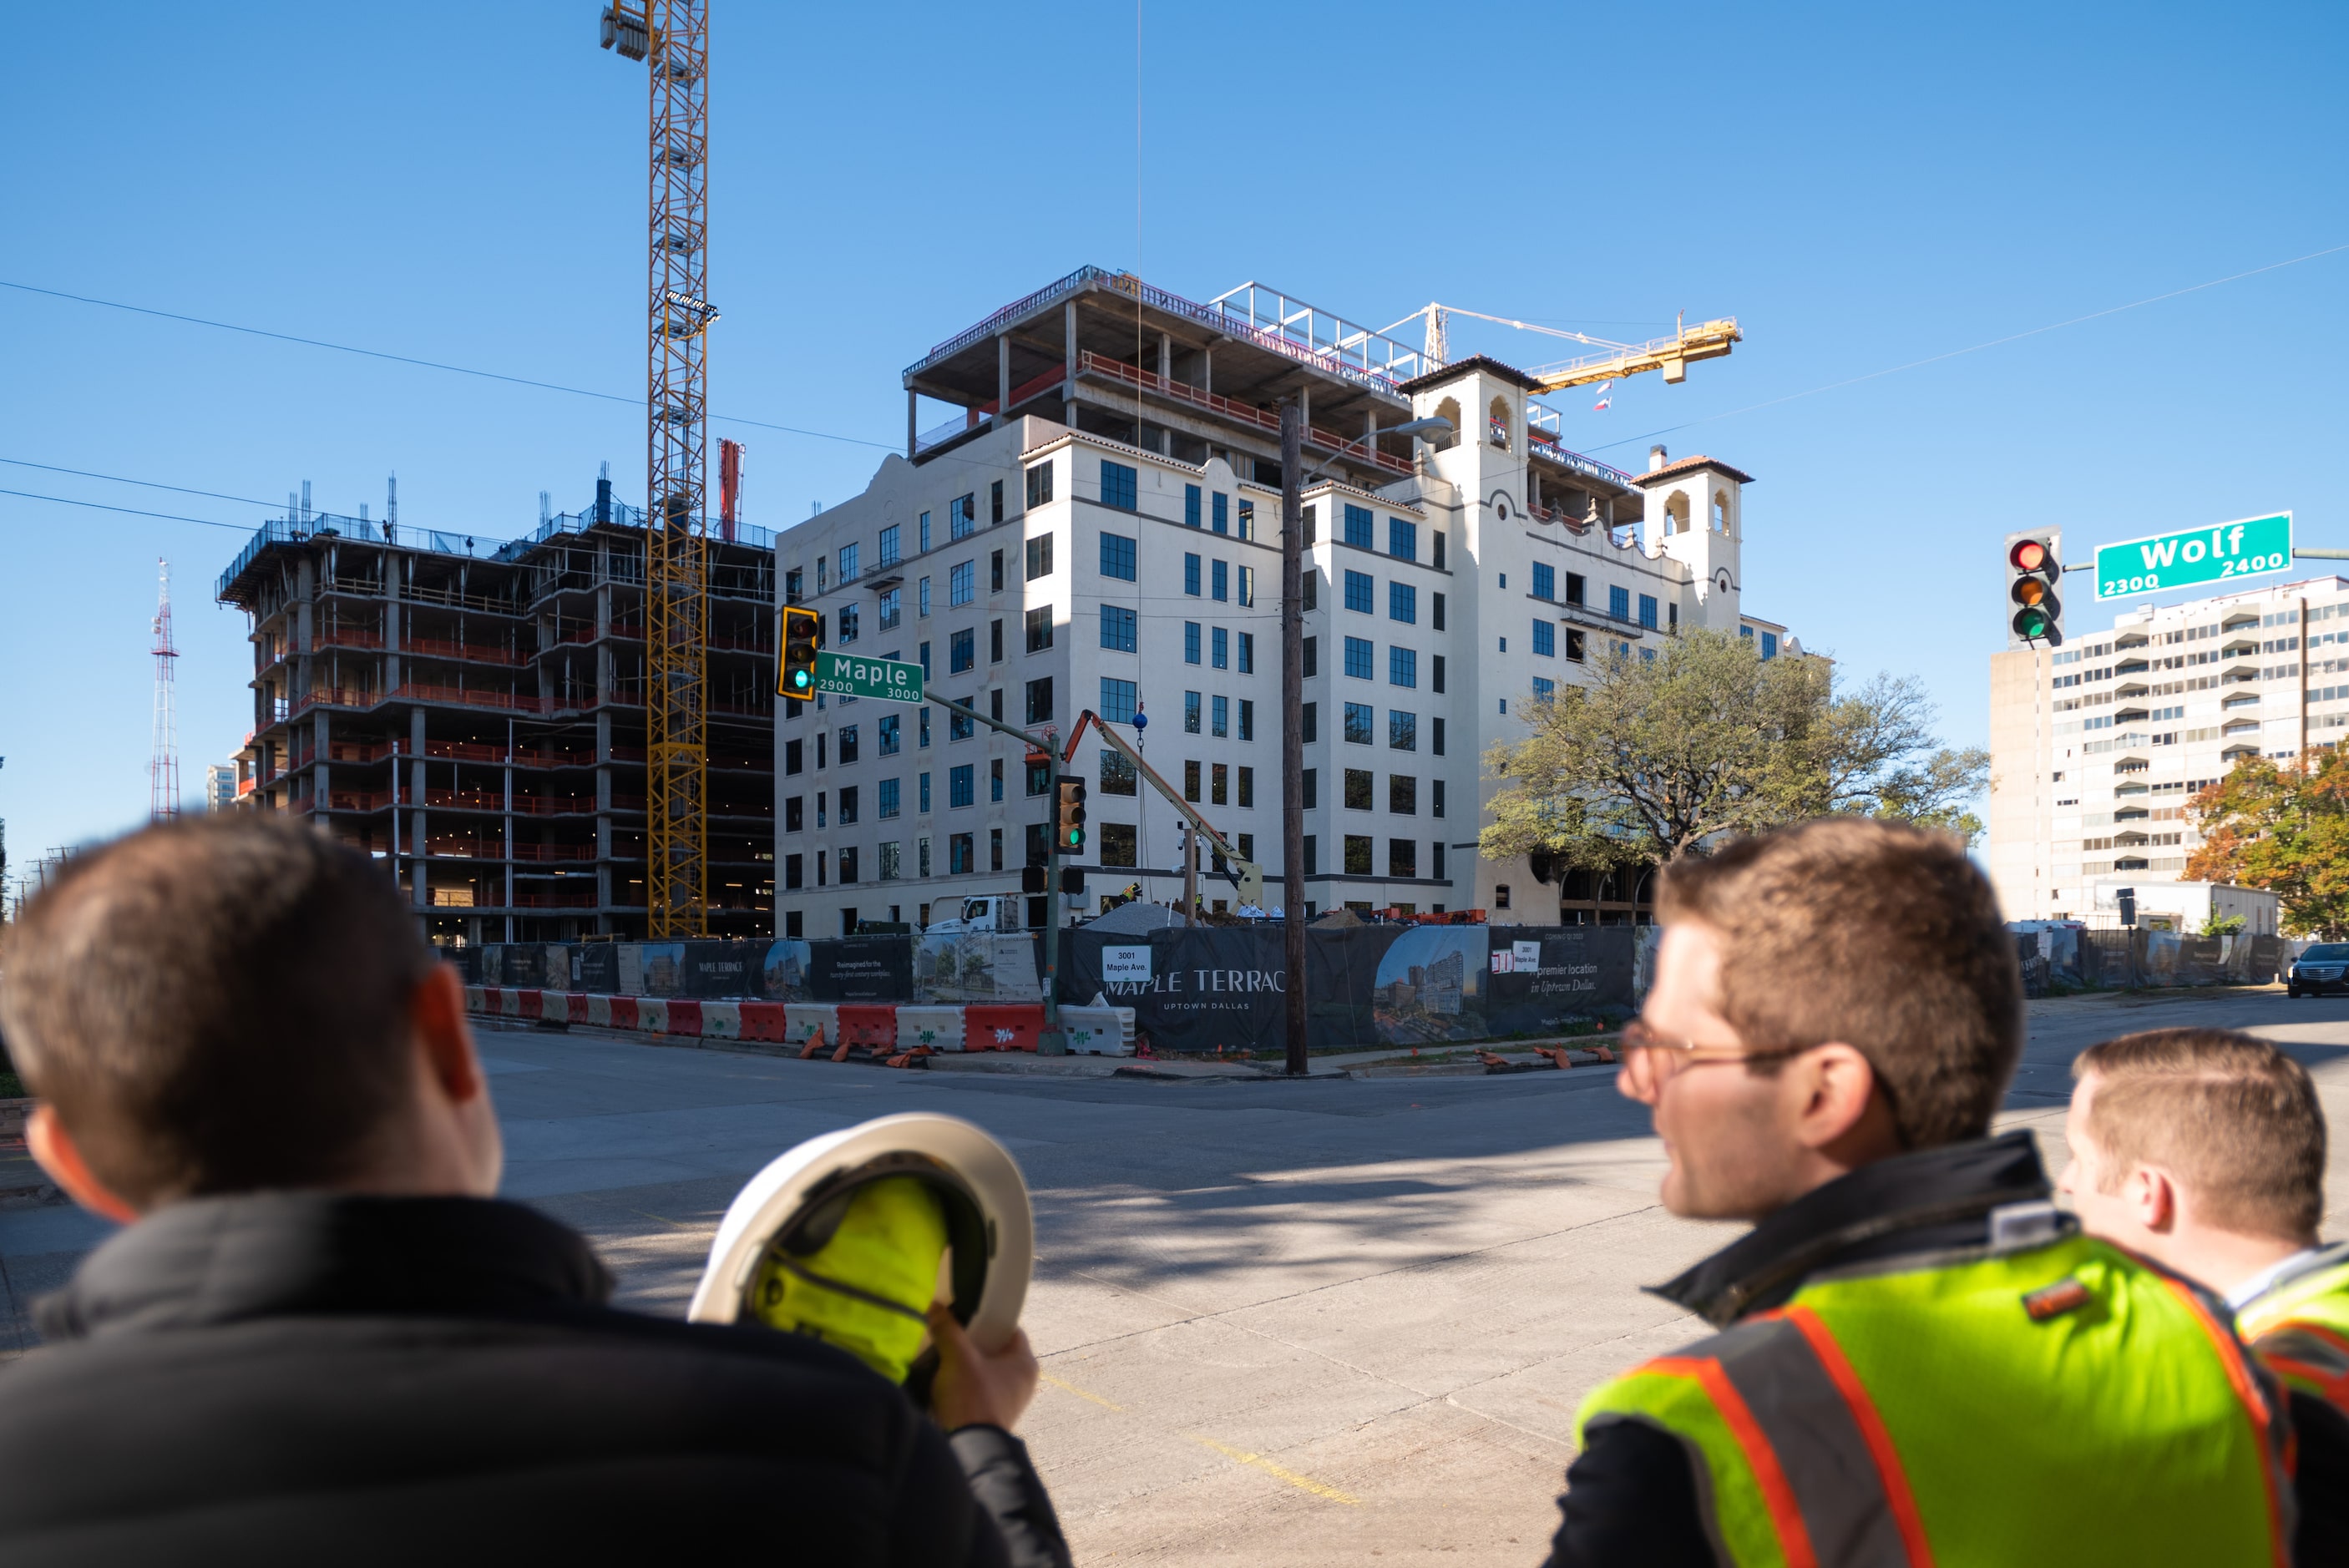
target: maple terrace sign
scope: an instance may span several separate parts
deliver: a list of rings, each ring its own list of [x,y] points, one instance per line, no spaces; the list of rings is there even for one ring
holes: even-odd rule
[[[2167,533],[2098,547],[2095,559],[2096,598],[2119,598],[2287,570],[2292,561],[2292,513],[2288,512]]]

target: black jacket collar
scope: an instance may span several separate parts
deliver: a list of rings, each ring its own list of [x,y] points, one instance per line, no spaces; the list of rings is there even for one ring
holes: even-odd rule
[[[2020,1130],[2002,1136],[1896,1156],[1867,1165],[1813,1191],[1765,1217],[1744,1237],[1653,1292],[1723,1327],[1744,1315],[1784,1304],[1810,1274],[1827,1266],[1986,1244],[1991,1210],[2047,1199],[2051,1190],[2030,1132]]]
[[[107,1241],[82,1264],[70,1285],[37,1305],[40,1330],[51,1341],[131,1331],[185,1327],[291,1314],[502,1315],[593,1306],[609,1295],[611,1280],[581,1236],[518,1203],[461,1198],[385,1198],[309,1191],[272,1191],[191,1200],[169,1205]]]

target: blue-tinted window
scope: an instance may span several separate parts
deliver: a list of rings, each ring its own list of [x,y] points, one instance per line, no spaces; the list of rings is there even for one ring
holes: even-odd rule
[[[1222,560],[1216,560],[1211,564],[1210,581],[1211,584],[1210,596],[1216,601],[1229,601],[1229,564]]]
[[[1344,673],[1349,678],[1373,679],[1374,651],[1372,643],[1367,639],[1348,636],[1344,640]]]
[[[1346,610],[1367,614],[1373,614],[1373,579],[1368,574],[1349,570],[1344,573],[1344,603]]]
[[[1105,532],[1100,536],[1100,572],[1102,576],[1131,582],[1136,580],[1136,543],[1133,538]]]
[[[972,602],[975,593],[975,562],[966,562],[949,568],[949,606],[961,606]]]
[[[1185,696],[1184,728],[1185,733],[1195,735],[1201,733],[1201,694],[1196,691],[1185,691]]]
[[[1400,583],[1390,583],[1389,614],[1391,620],[1408,624],[1416,623],[1416,594],[1414,586]]]
[[[1373,548],[1374,518],[1371,510],[1349,503],[1343,508],[1343,540],[1349,544],[1366,549]]]
[[[1202,488],[1195,484],[1186,484],[1185,500],[1185,521],[1186,526],[1196,529],[1202,527]]]
[[[1104,505],[1131,511],[1138,508],[1138,477],[1136,468],[1104,460],[1101,467],[1102,499]]]
[[[1132,723],[1136,710],[1137,686],[1135,682],[1102,677],[1100,682],[1101,696],[1099,717],[1107,722]]]
[[[1137,614],[1133,609],[1114,605],[1103,605],[1101,612],[1100,645],[1104,648],[1129,653],[1137,652]]]
[[[1535,598],[1546,600],[1554,600],[1556,596],[1555,588],[1555,570],[1550,564],[1537,562],[1532,565],[1532,592]]]
[[[971,807],[975,802],[975,766],[967,764],[952,768],[949,776],[949,808]]]
[[[1642,627],[1654,628],[1658,626],[1658,600],[1654,595],[1642,593],[1639,598],[1639,623]]]
[[[1765,660],[1773,659],[1778,655],[1778,639],[1776,634],[1770,632],[1764,632],[1761,635],[1761,657]]]
[[[1253,634],[1242,633],[1238,634],[1238,665],[1239,673],[1247,675],[1255,673],[1254,647],[1255,638]]]
[[[1190,596],[1199,596],[1202,592],[1202,557],[1196,553],[1185,552],[1184,565],[1184,593]]]
[[[1555,628],[1552,623],[1546,620],[1537,620],[1533,623],[1532,651],[1537,656],[1555,656]]]
[[[887,716],[878,721],[878,755],[886,757],[899,754],[901,748],[901,716]]]
[[[900,780],[893,778],[879,781],[876,791],[878,818],[884,820],[895,819],[900,816]]]
[[[1410,521],[1391,516],[1389,520],[1389,553],[1397,560],[1413,561],[1417,560],[1417,525]]]
[[[1609,614],[1610,617],[1619,620],[1630,620],[1630,595],[1628,588],[1619,585],[1613,585],[1609,588]]]
[[[1368,745],[1374,744],[1375,710],[1372,705],[1348,702],[1344,706],[1344,739],[1350,743]]]
[[[1210,733],[1212,737],[1228,738],[1229,728],[1229,703],[1226,696],[1216,695],[1211,700]]]
[[[1222,535],[1229,531],[1229,498],[1224,492],[1216,492],[1212,498],[1212,531]]]
[[[1211,629],[1211,643],[1210,656],[1211,667],[1224,669],[1229,667],[1229,633],[1226,627],[1217,626]]]
[[[1554,681],[1546,677],[1535,676],[1532,681],[1533,693],[1537,702],[1545,703],[1554,701],[1556,686]]]
[[[1416,751],[1416,714],[1395,710],[1390,710],[1390,733],[1389,745],[1392,749]]]
[[[1199,623],[1185,622],[1184,626],[1184,656],[1185,664],[1197,665],[1201,662],[1201,627]]]
[[[1415,687],[1417,684],[1415,650],[1391,645],[1389,679],[1391,686],[1402,687]]]
[[[931,773],[922,772],[917,779],[918,810],[925,815],[932,811]]]
[[[948,674],[959,674],[975,666],[975,629],[967,628],[951,634],[949,638]]]

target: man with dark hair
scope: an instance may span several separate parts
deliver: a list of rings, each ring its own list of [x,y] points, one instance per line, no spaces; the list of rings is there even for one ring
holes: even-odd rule
[[[36,1157],[76,1199],[129,1227],[102,1245],[42,1315],[50,1345],[0,1373],[0,1555],[11,1562],[632,1562],[695,1559],[905,1564],[1066,1563],[1068,1553],[1040,1484],[1009,1430],[1038,1380],[1024,1336],[990,1357],[937,1312],[936,1424],[847,1353],[795,1335],[667,1322],[608,1309],[609,1279],[582,1238],[528,1209],[494,1201],[503,1151],[456,972],[434,961],[388,880],[367,858],[291,820],[242,814],[142,831],[75,861],[11,929],[0,1017],[38,1105],[26,1128]]]
[[[2290,1542],[2289,1434],[2271,1387],[2226,1332],[2216,1303],[2108,1245],[2085,1238],[2054,1205],[2028,1133],[1988,1136],[2023,1039],[2020,971],[1987,882],[1952,837],[1837,818],[1742,841],[1666,872],[1658,907],[1665,926],[1643,1015],[1625,1030],[1620,1090],[1650,1107],[1670,1161],[1663,1204],[1684,1217],[1751,1221],[1751,1232],[1659,1290],[1719,1332],[1602,1386],[1584,1403],[1555,1564],[1874,1563],[2285,1563]]]
[[[2237,1331],[2286,1388],[2299,1451],[2294,1487],[2302,1508],[2295,1558],[2302,1563],[2349,1562],[2349,1243],[2320,1244],[2328,1132],[2313,1083],[2304,1068],[2264,1039],[2213,1028],[2173,1028],[2127,1035],[2090,1047],[2072,1064],[2076,1085],[2065,1124],[2071,1159],[2058,1181],[2087,1231],[2206,1284],[2235,1311]]]

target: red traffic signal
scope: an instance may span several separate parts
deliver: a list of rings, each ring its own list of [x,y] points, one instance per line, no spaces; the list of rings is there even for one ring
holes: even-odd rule
[[[2007,550],[2010,603],[2012,607],[2010,646],[2060,645],[2063,640],[2061,602],[2056,591],[2063,572],[2056,536],[2052,532],[2009,536]]]

